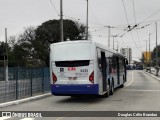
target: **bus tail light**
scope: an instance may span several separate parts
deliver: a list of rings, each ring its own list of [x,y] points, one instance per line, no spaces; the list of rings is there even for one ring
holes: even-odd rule
[[[57,79],[56,75],[52,72],[52,73],[53,85],[57,80]]]
[[[92,83],[94,83],[94,71],[90,74],[89,79],[89,81]]]

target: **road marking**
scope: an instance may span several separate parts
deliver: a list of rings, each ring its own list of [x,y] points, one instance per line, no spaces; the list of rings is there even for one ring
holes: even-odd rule
[[[129,85],[133,83],[134,79],[133,72],[132,70],[132,79],[124,88],[128,87]]]
[[[59,117],[55,120],[60,120],[70,115],[71,115],[76,111],[80,111],[89,106],[93,104],[92,101],[91,103],[81,108],[77,109],[76,110],[71,112],[67,114],[62,117]]]
[[[11,118],[13,117],[0,117],[0,120],[6,120]],[[18,119],[21,120],[34,120],[36,118],[21,118],[23,119]]]
[[[124,90],[131,91],[136,91],[141,92],[139,91],[146,92],[160,92],[160,90],[138,90],[130,89],[126,89]]]
[[[36,118],[22,118],[24,119],[19,119],[22,120],[34,120]]]
[[[0,117],[0,120],[5,120],[10,118],[12,117]]]

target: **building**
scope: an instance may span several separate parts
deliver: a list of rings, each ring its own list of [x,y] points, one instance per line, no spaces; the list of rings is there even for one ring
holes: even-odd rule
[[[132,49],[130,48],[121,48],[120,51],[121,54],[125,55],[128,60],[128,63],[131,64],[132,58]]]

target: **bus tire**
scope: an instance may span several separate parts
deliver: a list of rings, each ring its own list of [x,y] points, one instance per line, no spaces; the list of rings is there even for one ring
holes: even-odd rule
[[[121,86],[120,84],[120,88],[123,88],[124,86],[124,82]]]
[[[114,84],[113,79],[111,84],[110,91],[110,95],[113,95],[114,93]]]
[[[107,85],[107,92],[103,95],[101,96],[104,98],[105,98],[109,97],[110,93],[110,85]]]

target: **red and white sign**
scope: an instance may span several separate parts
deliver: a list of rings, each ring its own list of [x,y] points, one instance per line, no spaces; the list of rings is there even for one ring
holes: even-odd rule
[[[69,67],[68,70],[69,71],[75,71],[77,69],[73,67]]]

